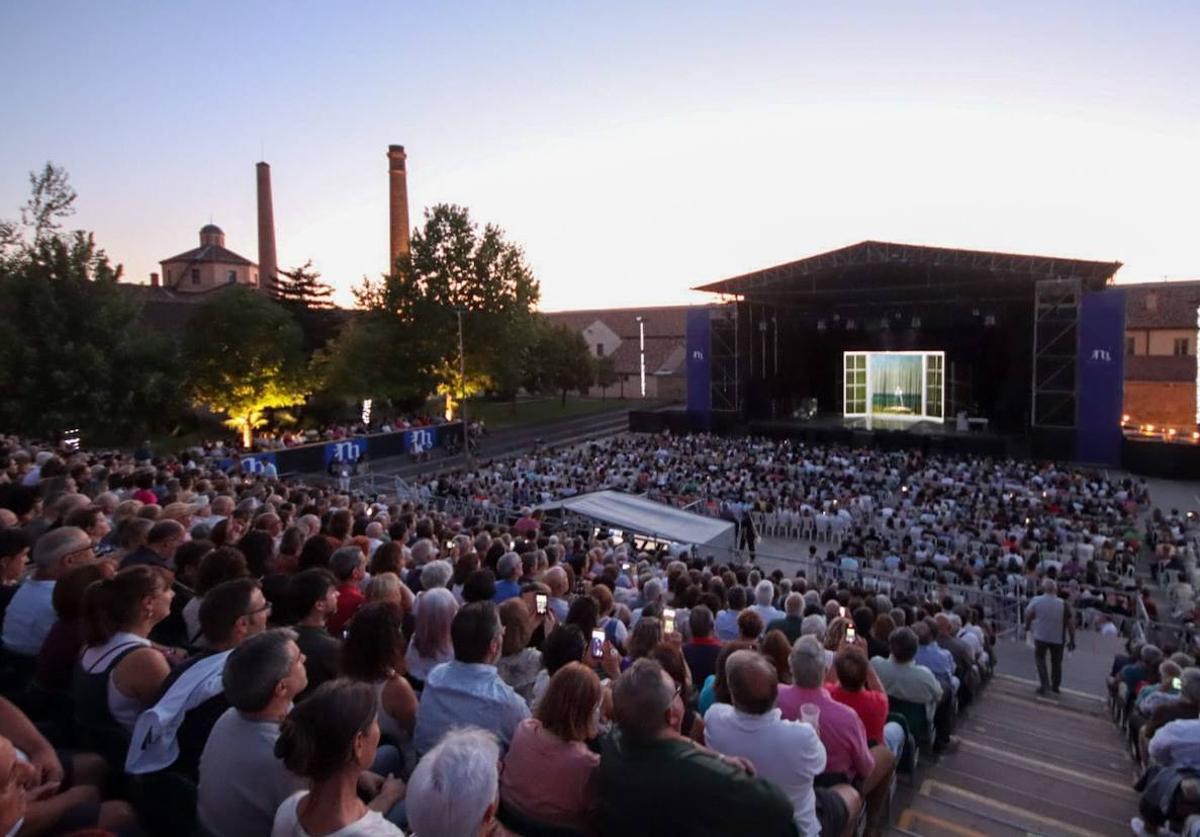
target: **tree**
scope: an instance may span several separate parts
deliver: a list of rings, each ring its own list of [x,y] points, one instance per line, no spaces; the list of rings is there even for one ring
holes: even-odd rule
[[[160,335],[136,328],[140,310],[139,299],[118,285],[122,268],[112,265],[91,234],[83,231],[63,232],[63,220],[73,213],[76,196],[65,171],[48,163],[41,172],[30,174],[31,197],[21,211],[20,222],[0,222],[0,358],[0,426],[28,435],[57,438],[70,429],[106,442],[132,441],[151,430],[169,426],[183,411],[175,344]]]
[[[594,376],[591,357],[582,335],[565,325],[551,323],[543,318],[538,329],[527,371],[526,388],[532,391],[545,392],[557,391],[561,393],[561,402],[564,407],[567,392],[573,389],[585,393],[592,383]]]
[[[301,331],[287,310],[256,291],[244,287],[232,286],[221,291],[199,308],[189,321],[184,333],[183,350],[188,362],[188,391],[197,405],[228,416],[226,424],[240,431],[246,448],[251,447],[253,429],[264,424],[267,410],[289,407],[303,402],[307,394]]]
[[[333,292],[332,286],[320,281],[320,273],[314,270],[310,259],[302,266],[288,270],[279,269],[271,291],[272,296],[281,304],[292,305],[309,309],[329,309],[334,307],[330,298]]]
[[[596,358],[594,363],[595,377],[596,385],[601,388],[602,398],[606,398],[606,393],[607,387],[611,386],[617,382],[619,377],[616,371],[614,358],[610,355],[603,355]]]
[[[519,246],[507,241],[501,228],[489,223],[480,230],[464,207],[440,204],[426,210],[424,225],[413,234],[409,256],[399,259],[393,273],[379,281],[366,280],[354,293],[360,307],[393,315],[404,327],[400,335],[405,347],[400,352],[411,361],[411,368],[392,370],[395,375],[429,375],[444,387],[453,385],[448,376],[458,365],[458,335],[457,312],[462,310],[465,352],[468,380],[486,379],[486,389],[504,397],[514,396],[522,380],[522,361],[536,334],[535,308],[540,290]]]
[[[313,269],[311,259],[303,265],[291,270],[278,270],[276,279],[269,291],[272,297],[290,312],[302,330],[304,350],[308,355],[324,347],[338,332],[344,313],[335,307],[331,299],[333,288],[320,280],[320,273]]]
[[[415,341],[405,338],[406,326],[395,316],[383,311],[366,311],[353,314],[335,340],[314,355],[312,365],[314,377],[330,395],[348,401],[360,401],[365,398],[386,399],[401,409],[414,409],[422,405],[438,383],[424,355],[411,354]]]

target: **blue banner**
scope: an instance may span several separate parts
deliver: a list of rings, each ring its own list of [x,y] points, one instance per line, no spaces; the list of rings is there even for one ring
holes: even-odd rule
[[[687,311],[686,328],[687,374],[687,408],[689,412],[710,413],[712,408],[711,399],[710,322],[711,314],[709,308],[692,308]]]
[[[352,437],[333,442],[325,443],[324,450],[323,463],[326,470],[335,459],[352,463],[360,460],[367,451],[367,437]]]
[[[1120,466],[1122,433],[1120,426],[1123,407],[1123,370],[1126,293],[1121,289],[1111,288],[1099,292],[1085,293],[1081,299],[1077,364],[1077,411],[1076,459],[1082,462],[1114,466]]]

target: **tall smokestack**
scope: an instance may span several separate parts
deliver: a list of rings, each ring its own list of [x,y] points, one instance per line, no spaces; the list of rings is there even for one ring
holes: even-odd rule
[[[273,204],[269,163],[260,162],[256,165],[257,185],[258,232],[259,287],[274,295],[276,288],[277,264],[275,230],[273,214]]]
[[[406,154],[403,145],[390,145],[388,149],[389,173],[389,198],[390,260],[388,268],[389,274],[393,271],[399,257],[408,255],[410,246],[410,234],[406,175]]]

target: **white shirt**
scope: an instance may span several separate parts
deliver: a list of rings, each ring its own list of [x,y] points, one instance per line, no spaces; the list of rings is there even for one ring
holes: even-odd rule
[[[381,813],[369,810],[362,818],[336,831],[327,833],[324,837],[404,837],[403,831],[385,819]],[[271,837],[311,837],[299,822],[297,806],[300,800],[307,795],[308,791],[301,791],[285,799],[280,805],[275,815]]]
[[[782,720],[780,710],[776,708],[763,715],[752,715],[740,711],[728,704],[714,703],[704,715],[706,744],[724,755],[744,757],[753,763],[756,774],[775,783],[787,794],[793,805],[795,821],[803,837],[820,837],[820,824],[816,817],[813,779],[826,768],[826,751],[817,734],[810,725],[801,722]]]

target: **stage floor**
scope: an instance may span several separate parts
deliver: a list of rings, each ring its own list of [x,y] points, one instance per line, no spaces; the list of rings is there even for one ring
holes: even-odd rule
[[[883,416],[869,416],[849,417],[838,414],[821,414],[810,419],[798,419],[756,420],[751,422],[751,426],[756,429],[796,432],[813,431],[834,431],[899,432],[925,436],[988,437],[999,437],[979,420],[972,421],[969,430],[958,430],[956,421],[939,422],[926,419],[906,419]]]

